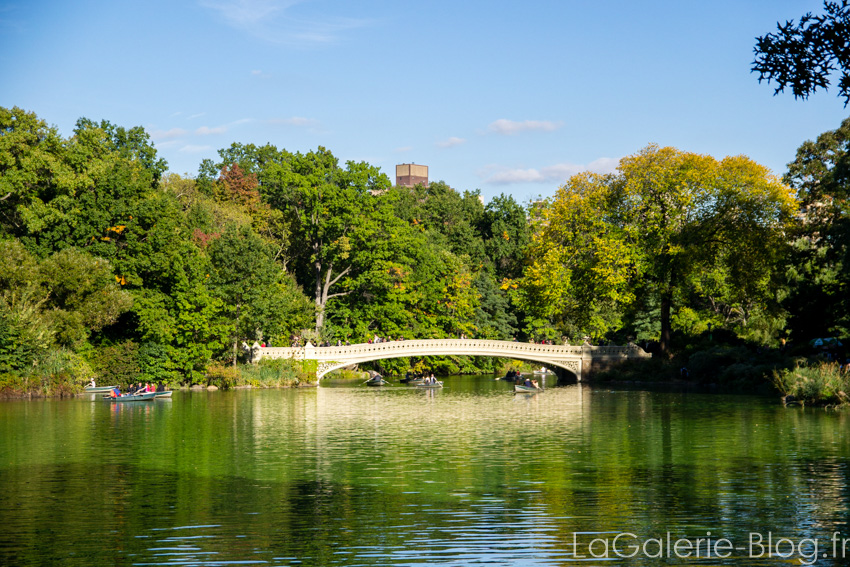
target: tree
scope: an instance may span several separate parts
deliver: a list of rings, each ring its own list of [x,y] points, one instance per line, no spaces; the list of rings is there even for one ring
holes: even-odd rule
[[[92,255],[112,259],[114,230],[127,225],[134,204],[154,191],[165,166],[165,161],[156,158],[156,152],[143,129],[137,127],[127,130],[104,121],[98,124],[86,119],[79,119],[72,139],[64,140],[33,115],[16,108],[11,110],[0,109],[0,188],[4,192],[0,201],[0,225],[5,232],[20,239],[30,251],[42,258],[68,247],[84,248]]]
[[[847,44],[850,33],[850,0],[841,0],[841,2],[824,1],[825,14],[816,16],[806,13],[796,25],[793,20],[777,24],[777,32],[758,37],[754,50],[755,54],[752,71],[759,73],[759,81],[776,82],[775,95],[790,87],[795,98],[806,99],[820,88],[826,90],[830,84],[830,77],[834,72],[839,71],[838,94],[844,98],[846,107],[850,99],[850,49]]]
[[[279,159],[266,163],[260,175],[261,184],[260,189],[264,199],[291,219],[291,260],[293,271],[304,288],[312,290],[316,312],[315,328],[319,333],[324,325],[326,309],[330,300],[350,293],[351,286],[345,286],[343,280],[352,277],[362,266],[353,261],[357,251],[369,246],[371,238],[380,238],[379,219],[390,214],[390,210],[379,202],[377,195],[389,188],[389,180],[379,169],[364,162],[357,163],[349,161],[343,169],[331,152],[320,146],[316,151],[292,154],[282,152]],[[336,287],[343,291],[331,291]]]
[[[8,234],[19,235],[24,234],[24,222],[21,218],[19,207],[28,204],[34,199],[48,200],[58,196],[73,193],[78,183],[73,170],[66,160],[66,145],[54,127],[49,127],[34,114],[17,107],[10,109],[0,107],[0,229]]]
[[[524,252],[530,241],[530,231],[526,210],[515,201],[512,196],[503,194],[493,198],[487,205],[479,222],[479,231],[484,242],[487,258],[493,265],[493,276],[498,279],[518,277],[522,273]]]
[[[615,177],[584,173],[572,177],[558,192],[553,200],[534,210],[532,240],[528,252],[531,263],[517,281],[506,280],[503,284],[521,307],[534,314],[529,331],[534,337],[545,329],[544,319],[552,319],[567,335],[576,336],[586,332],[595,336],[603,334],[613,325],[603,315],[611,304],[628,305],[634,298],[632,286],[640,270],[640,256],[636,243],[639,239],[632,226],[618,209],[621,205],[619,187]]]
[[[821,134],[815,141],[805,141],[797,151],[795,161],[789,164],[785,180],[796,191],[801,203],[801,220],[792,235],[795,241],[786,276],[790,291],[784,302],[790,313],[791,327],[800,338],[809,339],[824,335],[845,334],[850,330],[850,277],[848,267],[850,263],[850,119],[845,119],[838,129]]]
[[[40,266],[41,277],[48,296],[49,317],[56,330],[58,342],[65,346],[78,346],[88,339],[89,335],[116,321],[120,314],[130,309],[132,302],[130,294],[120,288],[113,275],[111,265],[105,259],[93,257],[72,247],[56,253],[42,262]]]
[[[0,272],[0,372],[22,371],[33,366],[33,362],[42,356],[53,343],[56,332],[45,312],[45,306],[48,299],[46,291],[40,284],[41,280],[37,260],[17,241],[0,241],[0,264],[3,268]]]
[[[299,328],[313,315],[293,281],[274,262],[267,245],[247,227],[238,228],[230,225],[221,236],[210,244],[209,255],[213,270],[210,283],[213,294],[223,300],[231,321],[230,339],[233,346],[233,365],[236,361],[239,341],[253,341],[274,335],[280,341],[286,339],[288,333]]]
[[[0,241],[0,263],[4,268],[0,275],[0,368],[22,370],[47,353],[48,349],[56,346],[76,348],[84,344],[91,334],[116,321],[119,315],[131,307],[131,295],[120,289],[113,276],[108,262],[74,249],[63,250],[40,262],[17,241]]]
[[[711,157],[651,145],[636,155],[622,159],[616,175],[582,174],[572,177],[543,211],[531,249],[532,264],[519,282],[526,304],[599,334],[620,324],[619,313],[634,300],[637,292],[656,297],[659,308],[661,350],[669,352],[672,323],[678,307],[714,312],[720,304],[731,305],[743,314],[742,325],[753,309],[766,307],[771,295],[772,271],[784,249],[784,231],[797,206],[790,190],[763,167],[742,156],[728,157],[719,162]]]

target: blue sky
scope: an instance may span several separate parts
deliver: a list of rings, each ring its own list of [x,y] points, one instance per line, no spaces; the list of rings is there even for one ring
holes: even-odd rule
[[[562,1],[398,0],[210,0],[80,1],[0,0],[0,105],[25,107],[69,137],[77,118],[105,119],[123,127],[144,126],[172,172],[196,175],[199,163],[234,142],[266,144],[304,153],[322,144],[342,160],[369,161],[394,179],[394,165],[411,162],[429,165],[431,180],[442,180],[460,190],[480,189],[486,200],[503,192],[524,202],[539,195],[550,196],[572,174],[582,170],[611,171],[619,159],[653,143],[716,156],[745,154],[781,175],[800,143],[836,126],[850,113],[833,89],[796,102],[789,93],[773,97],[773,89],[750,72],[755,37],[775,30],[776,22],[823,10],[821,1],[739,0],[641,2],[633,0]]]

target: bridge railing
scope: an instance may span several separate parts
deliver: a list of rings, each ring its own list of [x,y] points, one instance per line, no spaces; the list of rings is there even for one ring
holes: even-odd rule
[[[362,359],[372,357],[380,358],[411,356],[466,355],[509,357],[515,355],[519,358],[531,356],[550,358],[585,358],[608,357],[646,358],[651,356],[636,345],[615,346],[563,345],[552,345],[506,341],[475,339],[425,339],[421,340],[388,341],[377,343],[365,343],[343,346],[315,346],[309,343],[303,347],[265,347],[260,350],[260,357],[324,360]]]

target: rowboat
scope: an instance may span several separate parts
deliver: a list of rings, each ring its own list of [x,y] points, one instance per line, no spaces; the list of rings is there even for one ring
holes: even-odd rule
[[[408,371],[404,378],[399,379],[399,382],[405,384],[414,385],[418,383],[424,383],[424,377],[420,375],[411,375]]]
[[[381,386],[389,384],[389,382],[385,380],[380,376],[376,376],[366,381],[367,386]]]
[[[442,381],[438,381],[434,383],[428,383],[416,384],[417,389],[418,388],[431,389],[441,388],[443,387],[443,383]]]
[[[155,398],[159,399],[164,398],[171,398],[172,396],[172,391],[168,390],[164,390],[166,391],[160,391],[154,392],[155,396]]]
[[[108,402],[122,403],[127,402],[146,401],[150,401],[154,400],[156,396],[156,392],[148,392],[144,393],[124,395],[115,397],[109,396],[103,396],[101,400]]]
[[[537,387],[533,386],[528,386],[517,384],[515,384],[514,389],[514,393],[534,393],[543,391],[542,388]]]
[[[87,386],[83,389],[85,393],[101,393],[110,392],[119,386]]]
[[[514,382],[522,377],[521,373],[514,371],[509,371],[506,375],[497,379],[500,380]]]

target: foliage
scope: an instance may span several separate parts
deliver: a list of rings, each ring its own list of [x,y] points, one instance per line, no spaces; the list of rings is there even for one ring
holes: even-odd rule
[[[315,382],[315,369],[312,376],[307,376],[301,364],[288,359],[263,359],[257,364],[240,367],[240,383],[260,388],[289,387],[297,385],[302,381]]]
[[[841,336],[850,333],[850,218],[850,119],[845,119],[837,130],[822,133],[815,141],[807,141],[801,145],[785,177],[785,181],[796,190],[801,203],[801,222],[796,225],[791,235],[794,240],[794,246],[787,260],[786,277],[787,292],[782,301],[789,313],[789,324],[795,339],[807,340],[824,336]]]
[[[323,329],[328,301],[349,292],[345,291],[331,292],[332,288],[346,286],[345,278],[355,276],[361,265],[352,260],[360,249],[374,237],[380,217],[387,217],[387,209],[380,207],[375,195],[389,187],[389,179],[376,168],[364,162],[348,162],[344,168],[339,166],[337,158],[323,146],[306,154],[286,152],[269,145],[263,147],[235,145],[220,151],[221,163],[204,162],[201,167],[201,179],[208,185],[211,169],[216,168],[223,172],[235,168],[245,176],[256,175],[263,200],[280,213],[276,216],[270,215],[261,222],[264,234],[289,236],[288,252],[274,255],[284,257],[301,285],[312,293],[315,301],[316,331]]]
[[[140,343],[138,354],[141,381],[155,383],[170,383],[174,381],[179,381],[182,377],[178,375],[170,369],[170,358],[171,348],[165,345],[159,343],[148,341]]]
[[[139,344],[129,340],[118,344],[102,346],[92,350],[87,359],[96,377],[98,382],[118,385],[123,388],[140,380],[141,370],[139,358]],[[143,380],[148,383],[152,380]]]
[[[778,390],[787,396],[791,396],[798,402],[802,404],[825,405],[845,405],[850,404],[850,396],[846,393],[850,391],[850,373],[842,371],[839,364],[822,362],[810,365],[801,365],[794,368],[775,372],[773,376],[774,383]]]
[[[209,249],[209,256],[213,272],[210,283],[213,292],[223,303],[230,319],[230,341],[233,346],[233,361],[235,365],[237,348],[240,341],[262,340],[264,336],[284,343],[295,330],[302,328],[312,313],[309,304],[303,300],[294,282],[275,263],[266,244],[247,227],[238,228],[230,224],[221,237],[212,242]]]
[[[789,86],[795,98],[806,99],[820,88],[825,90],[829,87],[831,75],[838,70],[840,76],[838,84],[839,95],[845,98],[845,107],[850,100],[850,54],[847,49],[848,30],[850,26],[850,4],[849,0],[833,1],[824,0],[825,14],[816,16],[807,12],[796,25],[793,20],[777,24],[777,32],[758,37],[754,50],[755,54],[752,71],[759,73],[759,81],[776,82],[775,95],[782,92]]]
[[[8,267],[0,276],[0,371],[11,370],[22,371],[32,366],[54,345],[80,347],[88,338],[90,333],[114,322],[131,304],[130,295],[120,289],[112,277],[109,263],[74,249],[66,249],[39,262],[18,241],[0,241],[0,264]]]
[[[100,331],[104,327],[115,322],[120,314],[128,310],[132,304],[132,299],[129,293],[123,291],[113,278],[110,263],[101,258],[94,258],[75,249],[68,248],[54,254],[40,264],[41,278],[49,298],[48,303],[49,307],[48,316],[56,330],[58,343],[67,346],[78,346],[88,339],[88,333]]]
[[[214,385],[221,389],[228,389],[234,386],[239,382],[240,376],[239,370],[234,366],[226,366],[219,364],[213,364],[207,368],[205,377],[207,385]]]
[[[544,203],[534,218],[535,231],[528,254],[532,261],[522,278],[502,284],[507,289],[517,286],[513,296],[524,308],[553,320],[568,335],[580,331],[596,337],[621,327],[630,306],[640,297],[658,302],[661,352],[669,352],[673,317],[697,334],[707,322],[721,320],[723,325],[747,325],[754,313],[774,309],[774,271],[785,249],[784,233],[797,204],[787,188],[764,168],[742,156],[728,157],[719,162],[711,157],[651,145],[638,154],[622,159],[616,175],[580,174],[571,178],[550,203]]]

